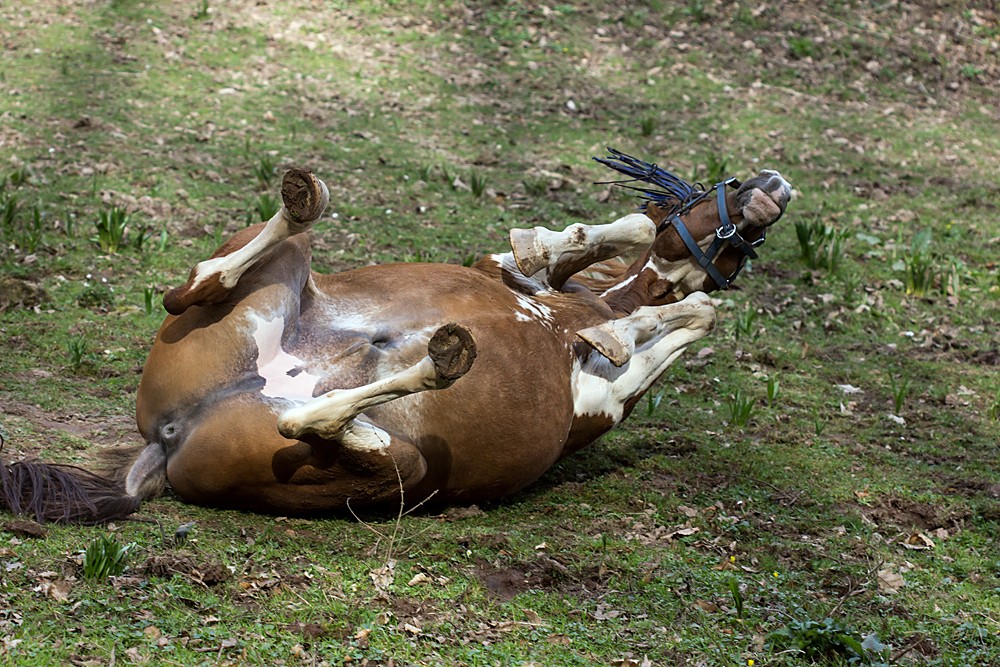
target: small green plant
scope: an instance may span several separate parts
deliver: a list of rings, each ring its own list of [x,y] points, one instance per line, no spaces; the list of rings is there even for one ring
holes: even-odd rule
[[[261,189],[270,189],[275,176],[277,164],[273,157],[267,154],[259,156],[256,164],[253,165],[253,171],[256,178]]]
[[[811,411],[814,427],[815,434],[817,437],[822,435],[826,426],[826,421],[821,417],[819,409],[814,406]]]
[[[196,20],[203,20],[207,18],[210,14],[209,9],[209,0],[202,0],[198,7],[198,8],[193,17]]]
[[[910,389],[910,378],[909,374],[902,375],[898,381],[895,376],[890,373],[890,386],[894,400],[895,414],[900,413]]]
[[[754,402],[752,398],[744,396],[741,390],[737,390],[729,404],[730,425],[737,428],[742,428],[748,425],[753,413],[754,407]]]
[[[748,303],[745,308],[736,312],[736,316],[734,326],[734,336],[737,341],[743,338],[749,342],[753,342],[759,334],[759,329],[756,325],[758,314],[756,307]]]
[[[873,633],[859,641],[856,636],[860,635],[843,621],[828,617],[821,621],[796,619],[768,635],[767,640],[772,650],[776,652],[794,652],[810,662],[823,661],[835,661],[839,664],[844,661],[849,664],[857,664],[873,667],[888,667],[891,657],[891,652],[887,646],[881,642],[877,634]],[[804,613],[800,607],[797,612]]]
[[[246,222],[246,226],[250,226],[258,222],[265,222],[271,219],[280,210],[282,205],[281,201],[278,197],[266,192],[260,194],[253,206],[247,211]]]
[[[476,172],[472,172],[470,179],[470,185],[473,196],[479,198],[483,195],[486,189],[487,180],[485,176],[482,176]]]
[[[11,226],[17,213],[18,205],[18,200],[16,194],[5,195],[0,202],[0,226],[6,228]]]
[[[161,230],[159,237],[158,244],[158,253],[162,255],[165,251],[169,235],[166,227],[164,226]]]
[[[88,347],[85,339],[73,337],[69,339],[67,343],[70,361],[70,366],[74,373],[79,371],[88,359]]]
[[[981,68],[970,63],[969,63],[962,66],[959,71],[961,75],[969,79],[974,79],[980,75],[985,71]]]
[[[903,268],[905,273],[905,289],[907,294],[915,296],[924,296],[932,290],[934,284],[936,272],[935,268],[936,260],[930,249],[932,245],[932,230],[928,228],[917,233],[912,241],[909,252],[904,255],[902,259]]]
[[[855,305],[861,284],[862,279],[860,274],[855,270],[841,277],[841,298],[846,307],[851,307]]]
[[[710,152],[705,157],[705,180],[712,184],[720,182],[724,180],[727,170],[728,160],[724,158],[720,159],[714,152]],[[692,181],[696,181],[700,180],[696,169],[692,174]]]
[[[809,269],[822,269],[832,274],[838,273],[848,238],[848,229],[838,229],[833,225],[819,222],[818,218],[822,210],[822,206],[812,222],[796,222],[795,227],[801,253],[800,258]]]
[[[112,576],[120,575],[126,567],[126,558],[132,545],[120,546],[115,538],[102,535],[90,544],[85,550],[83,562],[84,576],[89,579],[102,579]]]
[[[525,189],[527,194],[533,197],[540,197],[546,194],[548,190],[549,181],[547,179],[540,177],[527,179],[524,182]]]
[[[75,238],[76,230],[76,214],[72,212],[67,212],[65,218],[65,233],[68,238]]]
[[[705,21],[707,17],[707,11],[706,13],[707,3],[703,0],[691,0],[683,10],[697,23],[700,23]]]
[[[647,137],[652,136],[655,130],[656,126],[656,119],[653,117],[645,117],[641,122],[641,132],[642,136]]]
[[[947,266],[941,274],[940,287],[943,296],[959,296],[962,290],[963,276],[965,265],[960,259],[952,257],[947,262]]]
[[[154,313],[156,292],[154,288],[148,286],[144,288],[144,310],[146,315],[149,316]]]
[[[9,178],[10,183],[15,186],[24,185],[29,183],[31,179],[31,171],[27,165],[22,165],[10,173]]]
[[[779,392],[780,387],[780,383],[776,375],[773,374],[768,377],[766,387],[767,400],[769,409],[773,407]]]
[[[907,294],[915,296],[924,296],[932,290],[934,282],[934,259],[928,254],[919,253],[905,256],[903,260],[905,267],[905,289]]]
[[[740,590],[738,581],[735,577],[729,578],[728,585],[729,589],[732,596],[738,619],[742,619],[744,600],[742,593]]]
[[[990,419],[996,421],[1000,421],[1000,390],[998,390],[996,397],[993,403],[988,409],[988,415]]]
[[[141,252],[145,243],[153,237],[153,232],[149,226],[145,226],[141,229],[136,231],[135,235],[133,236],[131,245],[136,251]]]
[[[816,54],[816,46],[814,42],[807,37],[793,37],[789,39],[789,50],[792,57],[799,60],[809,57],[814,57]]]
[[[647,391],[646,396],[647,400],[646,413],[647,418],[652,416],[658,408],[661,403],[664,396],[664,390],[661,390],[654,396],[651,391]]]
[[[38,205],[33,205],[29,222],[22,231],[18,245],[24,251],[29,254],[34,253],[43,240],[44,232],[43,213]]]
[[[95,225],[98,234],[97,240],[103,252],[117,253],[124,242],[130,218],[125,209],[120,207],[113,207],[99,211],[99,218]]]

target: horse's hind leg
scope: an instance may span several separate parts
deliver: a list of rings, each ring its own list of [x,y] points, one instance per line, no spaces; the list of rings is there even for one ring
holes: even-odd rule
[[[382,450],[388,445],[388,437],[378,428],[356,419],[365,410],[414,393],[448,387],[469,370],[476,356],[476,346],[471,334],[464,326],[451,324],[440,328],[430,340],[428,346],[428,355],[410,368],[384,379],[352,389],[334,390],[282,413],[278,420],[278,430],[285,438],[294,439],[314,435],[324,440],[340,442],[345,448],[359,450]]]
[[[656,225],[644,214],[630,214],[612,223],[601,225],[574,224],[559,232],[537,227],[529,230],[513,229],[509,235],[514,257],[518,267],[525,276],[536,276],[556,290],[560,289],[570,277],[597,262],[607,260],[633,250],[645,250],[653,243],[656,233]]]
[[[207,260],[201,262],[192,269],[187,283],[171,290],[164,295],[164,306],[169,313],[179,315],[192,305],[219,303],[229,294],[245,271],[277,244],[289,237],[306,231],[320,218],[330,198],[326,185],[307,170],[293,169],[285,173],[281,189],[283,206],[266,224],[262,223],[243,230],[225,243]]]

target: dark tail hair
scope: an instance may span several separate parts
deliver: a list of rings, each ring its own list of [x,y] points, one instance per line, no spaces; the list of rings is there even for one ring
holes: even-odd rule
[[[92,525],[125,518],[137,511],[141,503],[140,499],[129,496],[119,482],[72,465],[22,462],[6,463],[0,456],[0,509],[4,508],[17,515],[33,515],[38,523],[55,522]],[[0,454],[5,443],[0,435]]]

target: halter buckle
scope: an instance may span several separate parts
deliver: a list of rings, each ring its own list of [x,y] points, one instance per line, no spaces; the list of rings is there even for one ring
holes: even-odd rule
[[[717,238],[722,240],[726,240],[732,237],[736,234],[737,230],[734,225],[731,225],[727,227],[721,227],[716,230],[716,234]]]

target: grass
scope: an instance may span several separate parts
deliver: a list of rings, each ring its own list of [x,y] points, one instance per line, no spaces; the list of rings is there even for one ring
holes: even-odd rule
[[[169,494],[143,507],[143,522],[96,528],[49,526],[42,540],[0,528],[0,664],[311,664],[578,664],[799,665],[810,650],[823,665],[860,656],[850,643],[876,637],[902,665],[988,665],[1000,662],[1000,557],[995,528],[1000,517],[995,323],[999,318],[995,184],[1000,142],[994,127],[995,17],[945,3],[933,11],[885,5],[647,5],[633,10],[597,3],[472,7],[419,3],[236,5],[193,0],[164,4],[120,1],[70,7],[44,2],[0,6],[7,45],[0,57],[0,277],[40,286],[52,301],[0,306],[0,426],[5,456],[89,464],[98,450],[136,444],[134,392],[160,316],[157,294],[181,283],[218,241],[275,212],[279,164],[310,167],[331,185],[331,207],[313,232],[313,266],[325,273],[387,261],[443,259],[457,264],[504,249],[508,228],[606,222],[633,210],[635,201],[591,184],[608,179],[589,159],[611,145],[707,182],[729,174],[745,180],[763,168],[779,169],[798,192],[732,298],[721,292],[716,332],[676,361],[626,423],[510,498],[469,508],[426,507],[397,521],[396,508],[359,514],[380,535],[394,535],[392,581],[378,590],[371,575],[387,566],[385,541],[350,515],[277,517],[191,507]],[[88,580],[81,555],[101,533],[131,546],[122,576]],[[94,221],[117,208],[147,226],[141,242],[123,227],[115,251],[102,249]],[[767,377],[766,411],[744,389]],[[878,575],[890,565],[906,584],[892,592]],[[897,400],[905,425],[885,417]],[[186,541],[171,536],[195,521]],[[769,640],[785,634],[801,649]]]

